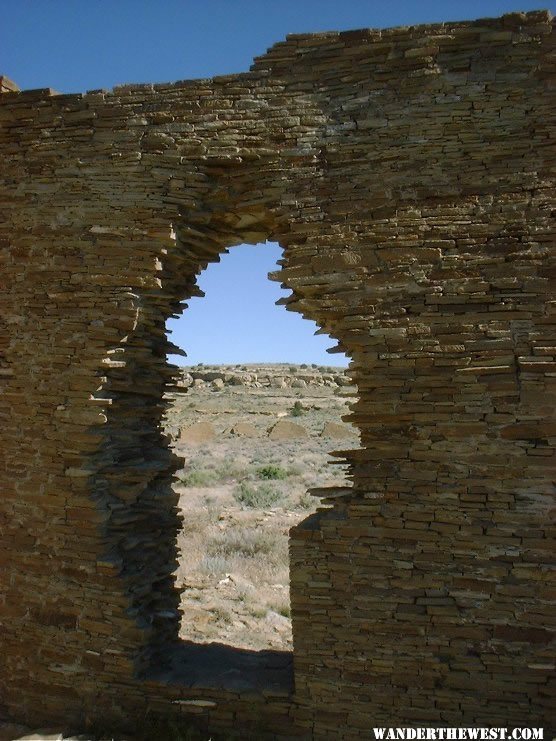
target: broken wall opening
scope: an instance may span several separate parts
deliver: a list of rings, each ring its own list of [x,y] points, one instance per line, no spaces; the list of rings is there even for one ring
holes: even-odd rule
[[[546,12],[443,26],[289,38],[258,62],[254,76],[124,89],[81,96],[50,96],[46,92],[10,93],[1,106],[7,220],[0,224],[6,290],[2,292],[2,442],[1,695],[14,716],[49,720],[97,712],[140,719],[146,693],[162,714],[203,712],[220,728],[258,717],[249,689],[215,698],[209,681],[199,712],[199,686],[152,684],[143,679],[178,638],[180,612],[173,577],[180,520],[171,476],[181,465],[162,433],[163,395],[171,379],[164,321],[195,281],[195,268],[232,244],[275,236],[289,253],[285,276],[300,289],[291,306],[330,322],[351,342],[360,398],[354,411],[364,449],[349,453],[356,475],[354,493],[292,535],[296,695],[289,704],[276,695],[264,722],[272,730],[280,713],[317,737],[364,735],[373,721],[462,725],[537,723],[550,715],[548,521],[553,445],[546,426],[546,405],[554,370],[548,296],[553,236],[547,125],[554,107],[548,93],[552,19]],[[249,212],[261,200],[291,208],[292,228],[274,214]],[[171,221],[185,239],[183,252],[169,234]]]
[[[278,244],[238,245],[199,276],[198,291],[206,296],[189,303],[180,320],[172,322],[172,340],[179,330],[183,351],[208,361],[180,368],[177,393],[171,395],[165,423],[177,454],[184,459],[184,466],[176,472],[179,507],[183,522],[178,538],[180,564],[177,575],[183,613],[180,632],[182,639],[205,643],[217,640],[233,646],[252,649],[291,649],[288,536],[290,528],[315,511],[318,500],[308,492],[316,488],[346,486],[345,471],[327,454],[339,446],[355,442],[356,432],[341,420],[348,410],[348,394],[353,391],[341,365],[331,364],[332,359],[347,361],[344,355],[324,355],[332,342],[315,324],[272,304],[286,301],[285,291],[266,279],[268,274],[280,281],[277,261],[282,254]],[[300,361],[328,361],[327,365]],[[243,359],[248,363],[220,362]]]

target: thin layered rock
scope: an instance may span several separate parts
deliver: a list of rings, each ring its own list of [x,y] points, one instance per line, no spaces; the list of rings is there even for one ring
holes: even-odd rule
[[[6,712],[35,725],[103,718],[115,727],[141,725],[143,717],[185,719],[212,731],[240,729],[243,737],[366,738],[372,726],[537,726],[550,724],[551,696],[549,523],[554,465],[553,397],[556,349],[550,287],[554,266],[553,38],[551,14],[542,11],[493,19],[394,29],[295,35],[276,45],[245,74],[62,96],[47,90],[21,91],[0,79],[0,282],[0,530],[0,694]],[[178,644],[179,596],[174,586],[176,536],[181,524],[171,477],[180,464],[161,428],[169,391],[179,380],[164,327],[198,291],[196,275],[236,243],[278,240],[285,254],[276,278],[292,291],[283,305],[317,322],[351,358],[348,383],[357,387],[347,421],[360,433],[361,445],[335,455],[349,465],[352,487],[318,491],[323,506],[290,533],[293,656],[216,650]]]

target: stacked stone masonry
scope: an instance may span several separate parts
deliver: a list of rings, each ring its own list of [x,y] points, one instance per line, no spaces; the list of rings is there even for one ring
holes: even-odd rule
[[[548,11],[492,19],[402,28],[291,36],[257,59],[249,73],[167,84],[132,85],[68,95],[45,90],[19,91],[7,78],[0,97],[0,711],[27,723],[58,722],[82,728],[98,719],[126,729],[149,718],[175,718],[217,731],[238,727],[245,738],[369,739],[375,725],[553,726],[554,706],[550,514],[554,470],[556,333],[550,282],[554,275],[554,35]],[[316,321],[351,358],[350,374],[358,390],[348,420],[360,430],[361,448],[336,454],[350,465],[352,488],[323,491],[322,508],[290,533],[293,669],[285,656],[244,652],[178,645],[179,599],[173,579],[179,518],[171,477],[180,463],[160,430],[164,392],[175,381],[164,324],[196,291],[196,275],[234,244],[277,240],[284,249],[283,266],[274,277],[292,290],[286,307]],[[210,672],[225,654],[231,669]]]

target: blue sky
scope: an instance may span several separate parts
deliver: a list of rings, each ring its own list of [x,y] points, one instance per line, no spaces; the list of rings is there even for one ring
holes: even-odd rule
[[[255,57],[290,33],[405,25],[477,18],[521,10],[555,7],[545,0],[393,0],[386,2],[366,0],[164,0],[0,0],[0,73],[12,78],[23,89],[51,87],[61,92],[77,92],[131,82],[162,82],[246,71]],[[207,298],[192,300],[182,319],[170,323],[173,341],[188,351],[188,362],[223,363],[271,361],[346,364],[340,355],[327,355],[324,349],[334,343],[321,336],[313,337],[315,325],[273,304],[284,292],[264,277],[273,268],[280,252],[277,245],[238,246],[200,276],[199,283]]]
[[[347,365],[344,354],[328,354],[325,350],[337,343],[325,335],[312,336],[318,326],[281,306],[275,306],[275,301],[290,293],[280,288],[279,283],[267,279],[268,272],[278,269],[275,262],[282,257],[281,247],[274,243],[256,245],[242,245],[231,248],[229,254],[221,256],[221,262],[210,266],[200,275],[198,283],[206,295],[202,298],[193,298],[180,319],[170,321],[167,326],[172,330],[171,341],[186,350],[188,357],[175,362],[182,364],[250,363],[263,362],[314,363],[321,365]]]
[[[385,2],[370,0],[60,0],[0,0],[0,71],[18,82],[21,88],[52,87],[62,92],[76,92],[130,82],[159,82],[210,76],[248,70],[253,58],[290,33],[404,25],[497,16],[505,12],[552,7],[546,0],[392,0]]]

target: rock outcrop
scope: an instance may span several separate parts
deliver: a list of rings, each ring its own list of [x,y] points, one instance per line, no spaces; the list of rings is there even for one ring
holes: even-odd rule
[[[273,440],[289,441],[307,437],[307,431],[303,426],[287,420],[279,420],[268,430],[268,436]]]
[[[215,430],[211,423],[206,421],[201,421],[181,430],[179,441],[181,443],[196,445],[211,441],[215,438],[216,434]]]
[[[240,386],[255,388],[294,388],[329,387],[333,388],[351,386],[353,382],[345,372],[340,372],[338,368],[332,373],[323,368],[322,371],[293,366],[284,367],[278,366],[255,366],[248,370],[243,370],[239,368],[231,369],[224,367],[217,369],[200,369],[196,367],[181,368],[177,383],[178,387],[187,388],[193,385],[197,388],[209,388],[213,390],[221,390],[227,387]]]
[[[334,439],[344,439],[356,435],[356,432],[350,426],[333,422],[327,422],[324,427],[321,433],[321,437],[326,437]]]

